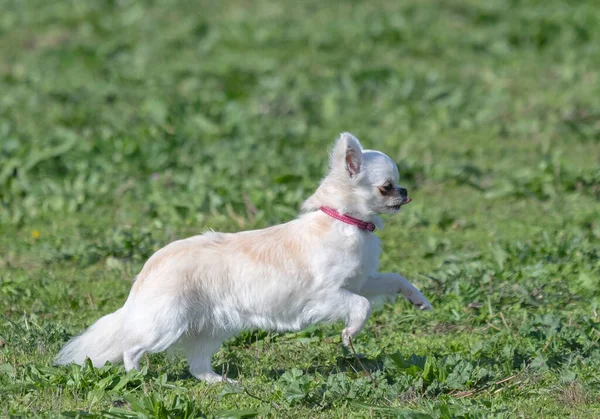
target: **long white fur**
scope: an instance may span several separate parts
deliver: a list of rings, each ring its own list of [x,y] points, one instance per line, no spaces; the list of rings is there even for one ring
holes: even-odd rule
[[[371,314],[373,302],[386,298],[394,299],[399,292],[420,309],[430,309],[431,305],[417,289],[398,273],[379,273],[380,242],[376,235],[332,218],[318,210],[324,205],[346,214],[383,226],[377,214],[395,212],[387,205],[396,198],[384,197],[377,187],[388,181],[398,182],[398,169],[389,157],[378,151],[363,150],[356,138],[348,133],[342,133],[331,154],[329,172],[316,191],[303,205],[303,212],[296,220],[269,228],[232,234],[211,232],[173,242],[157,252],[146,262],[122,308],[101,318],[82,334],[74,338],[60,351],[55,360],[56,364],[83,363],[88,356],[95,366],[123,360],[126,370],[138,368],[143,354],[160,352],[176,345],[184,349],[189,361],[191,374],[200,379],[215,383],[224,379],[212,370],[211,357],[225,340],[246,329],[263,329],[279,331],[298,331],[313,323],[343,321],[342,341],[346,345],[361,331]]]

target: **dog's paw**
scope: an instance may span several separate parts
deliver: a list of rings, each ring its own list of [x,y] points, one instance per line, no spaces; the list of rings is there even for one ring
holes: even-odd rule
[[[345,328],[342,332],[341,337],[342,343],[345,347],[349,347],[351,342],[351,337],[352,339],[350,328]]]
[[[399,292],[401,294],[412,304],[419,310],[432,310],[432,305],[422,293],[405,279],[401,277],[402,281],[400,283],[401,286]]]
[[[221,375],[219,375],[214,372],[204,372],[206,373],[194,374],[196,378],[207,383],[212,384],[220,383],[237,384],[238,381],[230,379]]]
[[[433,308],[430,302],[419,292],[417,293],[413,293],[413,294],[409,299],[410,303],[414,305],[417,309],[421,310],[426,311],[432,310]]]

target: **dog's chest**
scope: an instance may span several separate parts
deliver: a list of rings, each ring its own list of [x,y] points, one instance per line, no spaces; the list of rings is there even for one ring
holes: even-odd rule
[[[379,258],[381,251],[379,238],[373,234],[369,233],[359,232],[359,234],[352,234],[326,248],[322,254],[320,266],[322,270],[322,274],[332,282],[352,291],[358,291],[369,276],[374,274],[378,271],[379,263]]]
[[[356,258],[355,275],[350,275],[347,287],[351,289],[358,287],[357,291],[361,288],[363,284],[369,277],[377,272],[379,267],[379,259],[381,251],[379,238],[373,234],[365,234],[356,242]]]

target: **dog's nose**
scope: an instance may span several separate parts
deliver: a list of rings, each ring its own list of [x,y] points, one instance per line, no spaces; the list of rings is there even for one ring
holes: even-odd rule
[[[399,187],[398,190],[399,194],[403,197],[407,197],[408,193],[407,189],[402,187]]]

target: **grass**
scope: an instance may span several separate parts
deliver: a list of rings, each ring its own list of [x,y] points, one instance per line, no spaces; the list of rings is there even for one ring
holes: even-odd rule
[[[92,2],[1,0],[0,27],[0,416],[136,417],[383,417],[433,418],[600,417],[600,169],[600,37],[600,10],[593,1],[462,1],[344,2],[212,2],[100,0]],[[377,312],[354,344],[378,385],[374,386],[351,354],[340,348],[341,325],[319,326],[292,335],[250,331],[226,343],[212,361],[216,369],[238,379],[241,384],[209,386],[190,377],[184,361],[154,354],[141,372],[126,374],[121,366],[56,368],[50,361],[61,346],[100,316],[121,306],[143,261],[169,241],[211,229],[230,231],[263,227],[291,219],[323,174],[328,148],[343,129],[355,133],[366,146],[381,149],[395,159],[414,200],[379,233],[385,246],[381,270],[402,272],[430,298],[436,311],[419,314],[403,301]]]

